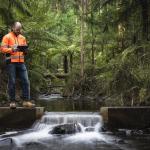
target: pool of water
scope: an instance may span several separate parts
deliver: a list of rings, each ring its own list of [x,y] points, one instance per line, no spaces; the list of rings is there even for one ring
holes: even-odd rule
[[[37,100],[37,105],[40,106],[44,106],[47,111],[92,111],[96,112],[94,111],[99,111],[100,107],[100,102],[97,100],[90,98],[84,98],[86,97],[79,98],[75,97],[77,98],[64,98],[60,96],[62,95],[57,94],[53,94],[51,95],[40,95],[38,102]]]
[[[41,133],[26,133],[17,137],[12,140],[8,138],[8,139],[2,142],[0,142],[0,149],[3,150],[42,150],[40,149],[47,150],[149,150],[150,148],[150,143],[149,145],[150,139],[148,138],[139,137],[133,138],[128,138],[130,139],[116,137],[108,134],[100,133],[95,133],[91,132],[87,133],[79,133],[72,135],[64,135],[60,136],[44,135],[44,130],[41,136]],[[19,142],[26,139],[30,139],[28,141],[24,142]],[[124,142],[120,142],[118,141],[123,141]],[[17,144],[17,140],[19,141]],[[32,141],[31,139],[32,136]]]
[[[45,115],[41,119],[34,123],[32,127],[26,130],[20,131],[13,130],[8,132],[4,132],[0,134],[0,150],[150,150],[150,134],[138,134],[134,135],[128,134],[117,134],[107,131],[102,130],[103,122],[102,118],[98,112],[100,106],[98,102],[94,100],[84,99],[65,99],[58,95],[42,95],[40,100],[37,101],[37,105],[44,106],[46,110]],[[69,124],[77,124],[80,128],[79,132],[78,129],[75,133],[69,134],[64,133],[62,134],[52,134],[53,129],[60,125],[66,125]]]

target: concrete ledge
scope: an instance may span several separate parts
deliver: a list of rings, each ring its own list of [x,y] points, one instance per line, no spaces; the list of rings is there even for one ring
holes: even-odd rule
[[[116,129],[121,128],[132,129],[136,129],[149,128],[150,126],[150,107],[102,107],[100,110],[100,114],[102,115],[104,123],[108,128],[109,129]]]
[[[30,126],[36,121],[34,120],[40,119],[40,118],[44,113],[44,109],[43,107],[39,107],[28,109],[30,108],[17,107],[17,109],[11,109],[8,107],[0,107],[0,128],[3,128],[7,129],[5,128],[20,129],[32,127]]]

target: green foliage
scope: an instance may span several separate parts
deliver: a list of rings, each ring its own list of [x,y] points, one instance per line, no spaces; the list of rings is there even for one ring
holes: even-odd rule
[[[123,99],[115,104],[121,103],[128,106],[130,100],[136,99],[143,102],[148,95],[148,91],[150,90],[150,54],[149,50],[150,46],[149,39],[149,18],[150,2],[147,0],[98,0],[85,0],[84,10],[81,9],[81,1],[77,0],[78,1],[61,0],[57,1],[51,0],[24,0],[26,1],[18,0],[11,1],[7,0],[0,5],[0,28],[1,36],[8,32],[8,27],[12,21],[20,20],[23,24],[24,30],[24,34],[27,38],[30,48],[30,52],[26,59],[31,83],[31,88],[35,91],[39,92],[42,87],[45,88],[48,86],[48,82],[44,74],[47,73],[54,79],[53,82],[55,84],[59,82],[55,75],[56,73],[62,74],[67,68],[69,76],[66,85],[66,91],[71,92],[67,95],[72,95],[78,93],[79,95],[96,91],[93,95],[99,93],[112,97],[115,95],[119,99]],[[83,14],[83,26],[84,68],[84,76],[82,79],[80,75],[81,63],[80,59],[81,41],[81,14]]]

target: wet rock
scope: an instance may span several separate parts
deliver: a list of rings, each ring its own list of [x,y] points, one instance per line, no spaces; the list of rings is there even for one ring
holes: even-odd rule
[[[118,139],[115,141],[119,144],[125,144],[125,141],[122,139]]]
[[[5,139],[1,139],[0,142],[0,146],[5,146],[13,144],[12,143],[12,139],[10,138],[3,138]]]
[[[132,133],[133,136],[136,136],[143,135],[143,131],[141,130],[133,130]]]
[[[77,124],[64,124],[56,126],[55,126],[52,131],[48,132],[51,134],[73,134],[77,132],[81,132],[81,127]]]
[[[124,131],[127,137],[128,136],[141,136],[145,134],[143,130],[138,130],[134,129],[132,130],[124,129]]]
[[[107,132],[108,130],[106,126],[102,126],[104,127],[101,127],[101,131],[103,132]]]
[[[132,134],[132,130],[126,130],[126,136],[131,136]]]
[[[84,129],[86,130],[85,131],[89,132],[93,132],[95,130],[94,127],[88,127]]]
[[[124,129],[117,129],[119,130],[115,131],[115,135],[120,136],[126,136],[126,130]]]

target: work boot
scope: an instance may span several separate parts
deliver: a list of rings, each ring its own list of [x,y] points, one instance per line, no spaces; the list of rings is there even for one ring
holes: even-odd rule
[[[34,105],[31,101],[24,101],[23,103],[23,107],[30,108],[31,108],[35,107],[35,103]]]
[[[10,105],[11,110],[12,109],[16,109],[16,103],[15,102],[11,102]]]

